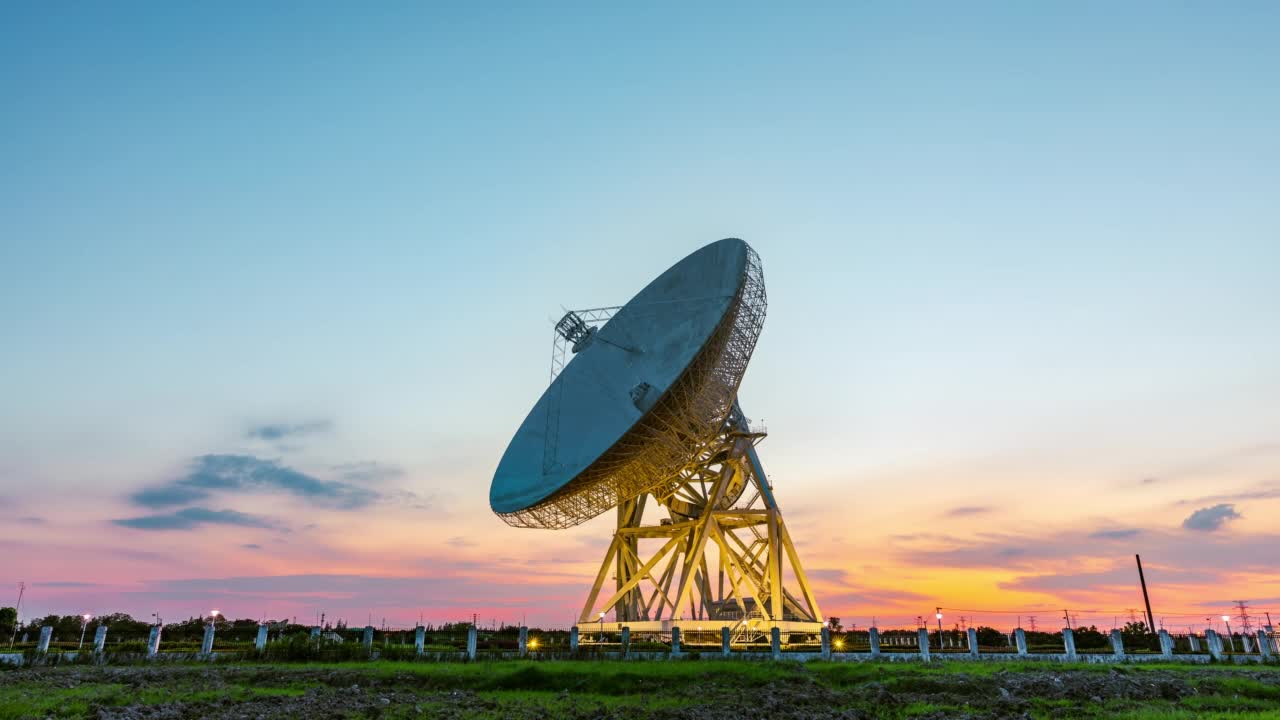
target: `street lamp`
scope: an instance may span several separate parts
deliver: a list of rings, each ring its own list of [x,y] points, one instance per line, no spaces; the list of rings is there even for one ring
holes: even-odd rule
[[[598,616],[600,625],[599,636],[599,643],[602,644],[604,643],[603,632],[603,622],[605,615],[605,611],[601,611]]]
[[[210,624],[212,625],[216,624],[216,618],[221,614],[219,610],[215,609],[210,611],[209,616],[210,614]]]
[[[943,649],[943,636],[942,621],[943,615],[939,606],[936,610],[935,616],[937,621],[939,634],[939,649]]]
[[[80,642],[78,648],[78,650],[82,649],[83,643],[88,622],[94,617],[90,614],[85,614],[81,616],[82,622],[82,632],[80,638]]]
[[[1223,615],[1222,618],[1226,626],[1228,641],[1229,648],[1231,652],[1235,652],[1233,638],[1229,622],[1229,615]]]

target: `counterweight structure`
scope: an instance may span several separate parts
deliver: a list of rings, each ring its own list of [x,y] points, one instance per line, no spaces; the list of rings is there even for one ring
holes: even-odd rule
[[[733,643],[752,643],[775,627],[790,635],[820,632],[822,617],[756,450],[765,432],[750,426],[736,395],[763,324],[767,302],[759,256],[741,240],[727,239],[704,247],[673,266],[622,307],[567,312],[556,325],[550,385],[517,432],[498,466],[491,491],[491,506],[509,525],[565,529],[615,509],[617,527],[578,621],[583,630],[663,634],[680,626],[686,643],[719,642],[720,627],[730,626]],[[646,509],[665,518],[646,524]]]

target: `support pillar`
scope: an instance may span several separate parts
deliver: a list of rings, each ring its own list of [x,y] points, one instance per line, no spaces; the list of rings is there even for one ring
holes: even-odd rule
[[[264,652],[267,644],[269,627],[265,623],[259,625],[255,642],[255,649],[259,652]]]
[[[211,656],[213,649],[214,638],[215,632],[214,624],[210,623],[205,626],[201,648],[201,655],[206,656]]]
[[[1069,661],[1077,659],[1077,654],[1073,630],[1070,628],[1063,628],[1062,632],[1066,657]]]
[[[52,627],[48,626],[43,626],[41,629],[36,649],[36,653],[42,655],[47,653],[51,638],[52,631]]]
[[[1199,637],[1193,633],[1188,636],[1189,644],[1191,652],[1198,653],[1201,651],[1201,646]]]
[[[920,655],[923,661],[929,662],[931,658],[929,643],[929,632],[927,628],[918,628],[918,646]]]
[[[1125,652],[1123,638],[1121,631],[1117,629],[1113,629],[1110,634],[1110,638],[1114,654],[1117,659],[1123,659],[1125,656]]]
[[[519,628],[518,643],[518,652],[520,657],[526,657],[528,653],[528,630],[527,626],[522,626]]]
[[[622,657],[625,659],[629,656],[630,646],[630,626],[625,626],[621,628],[621,636],[620,640]]]
[[[159,625],[152,625],[150,631],[147,646],[147,657],[155,657],[158,653],[161,639],[162,627]]]
[[[424,655],[425,645],[425,629],[422,625],[415,628],[415,651],[418,656]]]
[[[677,626],[672,628],[671,635],[671,657],[679,657],[681,654],[681,629]]]
[[[1015,638],[1017,655],[1021,657],[1026,657],[1028,654],[1028,649],[1025,631],[1021,628],[1017,628],[1015,631]]]
[[[869,641],[871,657],[878,658],[881,654],[881,640],[879,630],[875,627],[871,627],[869,630]]]
[[[1266,660],[1270,659],[1272,652],[1271,654],[1270,642],[1265,630],[1259,630],[1257,633],[1257,640],[1260,654],[1263,659]]]
[[[320,639],[322,630],[319,626],[311,627],[310,634],[310,638],[313,640],[318,642]]]
[[[977,632],[975,628],[970,627],[967,631],[969,651],[970,656],[975,659],[979,657],[979,649],[977,637]]]
[[[1252,644],[1252,640],[1250,636],[1246,633],[1241,633],[1242,640],[1242,644],[1243,650],[1245,654],[1251,654],[1253,651]]]
[[[1158,633],[1159,642],[1161,651],[1161,656],[1166,659],[1172,659],[1173,655],[1173,642],[1171,637],[1167,630],[1161,629]]]
[[[466,651],[468,660],[475,661],[477,657],[477,649],[478,631],[474,624],[468,627]]]
[[[107,626],[103,625],[99,625],[95,632],[93,647],[95,653],[100,653],[104,652],[107,630]]]
[[[821,655],[824,660],[830,660],[832,652],[831,643],[831,632],[829,627],[825,626],[821,629]]]
[[[371,652],[374,633],[374,628],[371,626],[366,626],[363,631],[362,644],[366,650]]]
[[[577,653],[579,646],[579,630],[576,625],[571,628],[569,642],[570,653]]]
[[[731,653],[731,643],[730,645],[731,632],[729,627],[725,626],[721,628],[722,652],[722,656],[728,658]]]
[[[1205,633],[1208,651],[1215,660],[1223,660],[1223,645],[1216,631],[1212,629],[1207,629]]]
[[[781,650],[780,629],[776,627],[772,627],[770,632],[771,644],[771,654],[773,660],[781,660]]]

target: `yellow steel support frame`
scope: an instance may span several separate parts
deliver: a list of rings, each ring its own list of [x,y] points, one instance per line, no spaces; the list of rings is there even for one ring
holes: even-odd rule
[[[708,622],[731,627],[734,643],[758,639],[776,625],[790,632],[819,632],[823,619],[782,516],[764,477],[757,477],[744,457],[756,436],[733,431],[722,436],[716,452],[708,452],[661,495],[652,496],[671,516],[658,525],[641,524],[649,494],[618,503],[617,528],[578,621],[586,629],[631,627],[633,632],[664,632],[675,626],[693,627]],[[660,548],[646,559],[641,552],[641,540],[662,540]],[[614,575],[614,593],[598,603],[611,570]],[[797,594],[786,587],[785,567],[789,565]],[[713,582],[710,567],[718,568],[718,583]],[[716,553],[715,565],[709,564],[708,553]],[[606,624],[602,618],[612,612],[614,620]]]

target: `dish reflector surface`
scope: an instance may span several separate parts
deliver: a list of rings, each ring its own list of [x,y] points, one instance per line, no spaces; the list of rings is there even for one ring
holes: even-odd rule
[[[718,431],[728,414],[764,316],[764,292],[758,257],[744,241],[728,238],[695,251],[660,275],[610,318],[559,373],[521,424],[499,462],[491,487],[490,507],[512,525],[564,528],[587,520],[617,503],[617,495],[640,491],[637,482],[662,483],[663,477],[635,480],[645,473],[678,471],[703,436]],[[757,302],[744,302],[744,289],[758,283]],[[737,359],[726,372],[723,359],[728,353]],[[671,418],[679,419],[684,427],[672,427]],[[592,496],[594,500],[577,501],[576,495]]]

